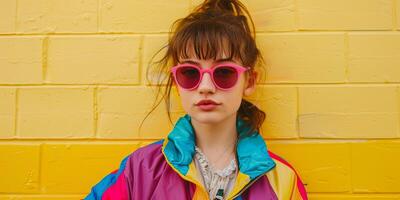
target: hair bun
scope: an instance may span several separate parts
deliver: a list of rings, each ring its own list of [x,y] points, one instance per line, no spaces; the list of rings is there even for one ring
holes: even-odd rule
[[[206,0],[198,7],[197,7],[196,11],[201,12],[207,13],[209,15],[213,15],[213,13],[227,12],[232,14],[233,15],[238,15],[242,14],[237,12],[240,12],[239,6],[240,8],[240,3],[239,3],[235,0]]]

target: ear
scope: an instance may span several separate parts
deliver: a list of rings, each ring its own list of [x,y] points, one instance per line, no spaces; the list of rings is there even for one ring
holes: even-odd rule
[[[254,92],[256,88],[256,84],[257,76],[258,75],[256,71],[252,71],[254,72],[251,72],[251,74],[249,74],[244,91],[244,93],[243,91],[244,96],[249,96]]]

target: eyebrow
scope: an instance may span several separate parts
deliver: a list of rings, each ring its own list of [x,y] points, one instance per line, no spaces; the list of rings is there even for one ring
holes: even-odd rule
[[[233,60],[229,58],[225,58],[221,59],[217,59],[216,61],[213,62],[216,63],[230,61],[234,62],[233,61]],[[200,65],[200,63],[195,61],[190,60],[186,60],[180,63],[188,63],[198,65]]]

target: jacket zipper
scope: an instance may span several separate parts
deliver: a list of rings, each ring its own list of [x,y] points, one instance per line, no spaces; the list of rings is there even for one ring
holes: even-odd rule
[[[240,195],[253,184],[253,183],[266,174],[267,173],[263,174],[257,177],[250,182],[243,188],[234,196],[231,198],[234,199]]]
[[[260,178],[263,176],[264,176],[268,173],[277,166],[275,164],[273,167],[266,172],[260,175],[251,181],[244,187],[234,196],[233,195],[232,200],[239,196],[240,195],[247,189],[255,182]]]

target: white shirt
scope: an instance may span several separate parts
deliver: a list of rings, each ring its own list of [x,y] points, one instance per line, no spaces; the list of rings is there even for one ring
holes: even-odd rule
[[[195,152],[194,159],[196,168],[199,176],[198,178],[201,179],[203,184],[207,191],[209,195],[210,199],[215,200],[215,199],[220,200],[225,199],[228,195],[232,189],[236,179],[237,173],[237,167],[236,160],[237,159],[233,158],[227,167],[221,170],[215,170],[209,163],[206,157],[199,148],[195,145]],[[223,195],[221,196],[217,193],[221,188],[223,191]]]

